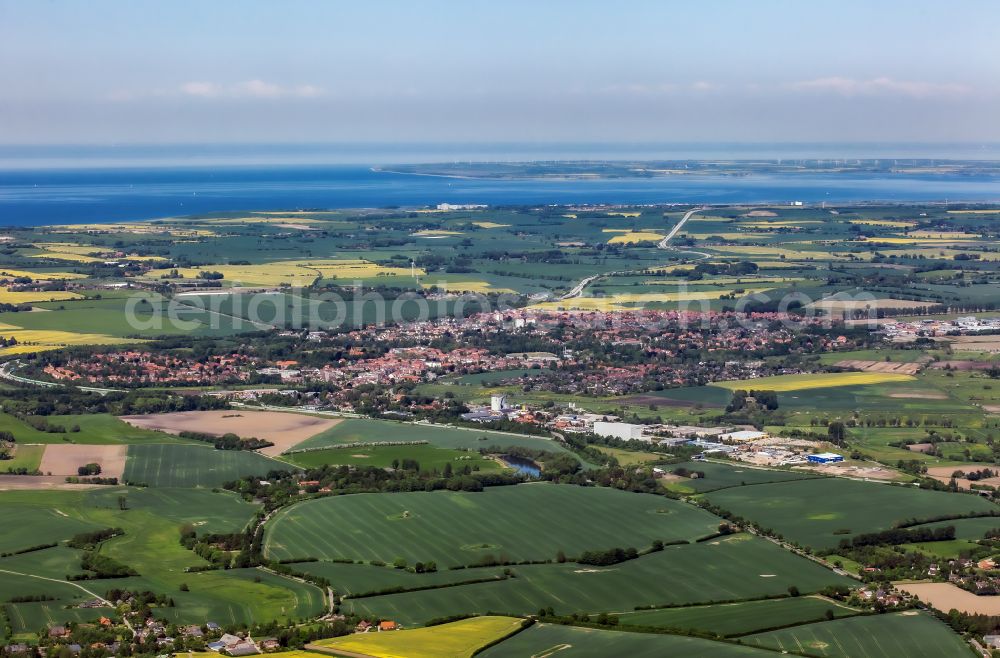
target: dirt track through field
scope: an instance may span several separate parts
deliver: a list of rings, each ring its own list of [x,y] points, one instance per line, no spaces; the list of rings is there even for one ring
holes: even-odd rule
[[[0,475],[0,491],[27,490],[62,489],[73,490],[79,489],[83,490],[96,488],[101,485],[81,484],[70,484],[65,482],[65,476],[36,476],[14,475]]]
[[[91,463],[100,464],[101,469],[100,477],[109,478],[121,478],[124,470],[127,452],[127,445],[93,445],[53,444],[47,446],[43,455],[39,468],[42,473],[57,476],[77,476],[79,467]]]
[[[128,416],[122,416],[121,420],[135,426],[175,434],[186,431],[219,436],[229,433],[245,438],[261,438],[276,444],[260,450],[261,455],[276,456],[309,438],[337,425],[342,419],[320,418],[306,415],[271,411],[252,411],[240,409],[228,410],[194,411]]]

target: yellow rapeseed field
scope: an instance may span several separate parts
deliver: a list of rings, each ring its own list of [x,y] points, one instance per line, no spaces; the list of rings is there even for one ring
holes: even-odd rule
[[[602,232],[609,233],[619,233],[609,240],[609,244],[632,244],[642,242],[655,242],[663,239],[664,235],[648,229],[640,231],[632,231],[625,229],[606,229]]]
[[[869,219],[857,219],[855,220],[849,220],[849,223],[859,225],[863,225],[880,226],[894,228],[907,228],[916,225],[916,222],[911,221],[893,220]]]
[[[501,228],[511,226],[508,224],[504,224],[487,221],[477,221],[472,223],[476,226],[486,229]]]
[[[720,253],[777,258],[783,257],[789,260],[806,260],[810,259],[819,260],[846,259],[851,256],[846,253],[838,253],[827,251],[808,251],[790,248],[752,245],[728,245],[710,248]],[[855,256],[862,258],[870,258],[870,254],[855,254]]]
[[[304,217],[288,213],[273,213],[272,216],[227,218],[217,218],[203,221],[213,225],[244,224],[274,224],[279,225],[291,222],[304,225],[317,224],[325,225],[331,223],[325,220],[321,220],[308,217]]]
[[[981,237],[980,235],[961,231],[943,231],[919,230],[909,232],[906,237],[928,238],[947,239],[976,239]]]
[[[981,261],[996,261],[1000,260],[1000,253],[992,252],[981,252],[974,249],[946,248],[933,248],[926,246],[922,248],[916,246],[912,248],[880,250],[881,253],[887,256],[894,256],[901,257],[913,255],[914,256],[923,256],[929,258],[935,258],[952,259],[959,254],[970,254],[978,256]]]
[[[155,235],[160,234],[169,235],[175,237],[207,237],[217,235],[213,231],[167,224],[151,223],[120,223],[116,224],[77,224],[59,225],[51,227],[52,231],[56,233],[76,233],[83,232],[147,234]]]
[[[337,215],[342,214],[342,211],[333,210],[331,211],[294,210],[288,210],[286,211],[252,211],[252,214],[257,215],[277,215],[281,216],[288,215]]]
[[[842,373],[825,373],[786,375],[745,380],[715,382],[709,385],[733,390],[768,390],[782,392],[834,387],[877,384],[911,382],[917,380],[914,376],[901,374],[865,372],[846,372]]]
[[[0,329],[0,336],[7,338],[15,338],[18,344],[13,346],[0,348],[0,356],[7,356],[46,351],[73,345],[107,345],[137,341],[101,334],[74,333],[69,331],[24,329],[10,325],[2,325]]]
[[[478,649],[513,632],[520,627],[522,620],[517,618],[496,616],[466,618],[455,622],[410,630],[357,634],[317,641],[311,645],[335,651],[340,650],[377,658],[469,658]]]
[[[24,270],[4,268],[0,268],[0,278],[8,278],[27,277],[34,280],[39,279],[45,280],[62,279],[76,279],[85,278],[87,275],[68,272],[47,272]]]
[[[33,254],[32,257],[53,259],[87,263],[100,262],[111,259],[91,255],[115,250],[95,245],[84,245],[73,243],[37,243],[32,246],[44,250],[43,254]],[[128,260],[150,261],[167,260],[161,256],[149,256],[127,255]]]
[[[333,278],[349,280],[389,276],[411,276],[410,268],[382,266],[365,260],[357,259],[334,260],[296,260],[250,265],[208,265],[198,268],[177,268],[177,272],[185,279],[197,279],[201,271],[222,272],[224,284],[237,284],[245,286],[278,286],[282,285],[301,286],[311,285],[317,278]],[[146,275],[147,278],[157,279],[172,272],[169,268],[150,270]],[[421,275],[426,273],[418,267],[414,273]]]
[[[36,302],[55,301],[60,301],[83,298],[82,296],[75,293],[63,291],[11,291],[5,287],[0,287],[0,303],[13,304],[23,304]]]

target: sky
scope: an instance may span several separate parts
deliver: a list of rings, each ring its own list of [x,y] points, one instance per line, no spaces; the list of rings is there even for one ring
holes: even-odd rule
[[[922,1],[786,0],[611,1],[569,0],[342,1],[0,0],[0,144],[257,143],[338,142],[895,142],[1000,142],[1000,38],[1000,4],[991,0]]]

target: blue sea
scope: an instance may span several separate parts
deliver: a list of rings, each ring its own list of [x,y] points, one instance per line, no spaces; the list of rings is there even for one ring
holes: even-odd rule
[[[858,174],[817,174],[725,176],[689,176],[654,179],[573,180],[494,180],[451,178],[384,172],[372,168],[392,162],[521,161],[536,159],[697,159],[750,157],[741,147],[615,147],[562,147],[548,150],[480,147],[456,150],[428,147],[416,149],[367,148],[355,145],[349,148],[203,148],[189,147],[131,148],[0,147],[0,226],[26,226],[62,223],[90,223],[148,219],[221,211],[408,206],[432,205],[445,202],[499,205],[608,203],[612,204],[849,202],[872,201],[1000,201],[1000,178],[994,176]],[[751,154],[758,157],[919,157],[1000,159],[996,146],[986,151],[971,147],[951,148],[900,146],[833,148],[827,145],[798,145],[793,149],[760,146]]]

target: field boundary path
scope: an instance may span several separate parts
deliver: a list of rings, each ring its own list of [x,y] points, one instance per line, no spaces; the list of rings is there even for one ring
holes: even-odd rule
[[[29,577],[52,582],[73,586],[79,589],[88,595],[99,601],[106,606],[111,608],[115,608],[114,604],[109,601],[105,598],[84,587],[76,582],[58,579],[32,574],[13,571],[4,569],[0,569],[0,573],[5,573],[25,577]],[[135,637],[135,631],[131,624],[125,616],[122,616],[122,620]]]

